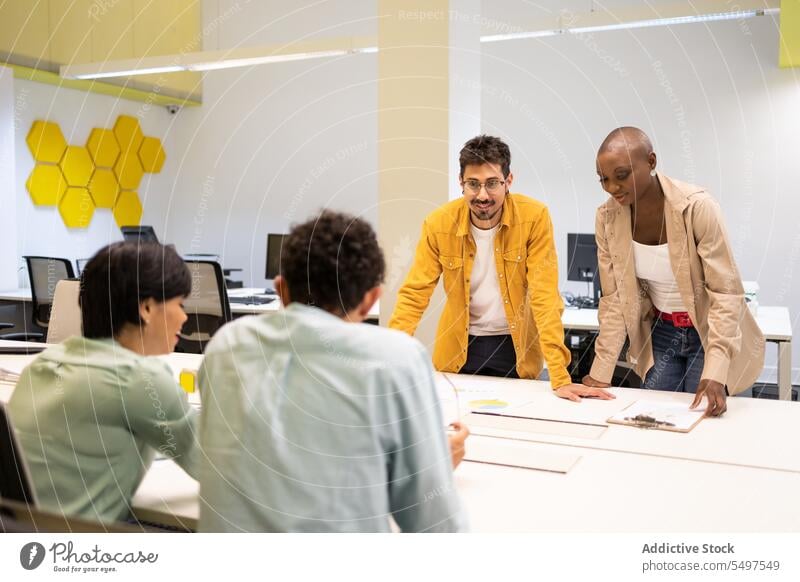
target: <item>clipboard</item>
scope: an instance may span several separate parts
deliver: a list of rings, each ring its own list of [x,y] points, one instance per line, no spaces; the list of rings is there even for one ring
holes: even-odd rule
[[[639,400],[634,402],[608,419],[607,423],[682,433],[689,433],[704,417],[704,410],[690,410],[685,403],[679,403],[650,400]]]

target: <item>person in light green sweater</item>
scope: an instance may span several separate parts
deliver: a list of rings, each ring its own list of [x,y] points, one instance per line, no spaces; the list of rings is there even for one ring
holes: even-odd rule
[[[167,364],[154,356],[173,352],[186,315],[181,304],[191,291],[191,278],[188,268],[173,247],[150,243],[123,243],[114,243],[100,250],[87,264],[82,277],[80,295],[83,336],[75,336],[45,350],[23,371],[9,403],[9,412],[30,471],[38,504],[45,509],[68,515],[108,522],[131,518],[130,501],[157,452],[173,459],[194,478],[198,452],[195,438],[197,415]]]

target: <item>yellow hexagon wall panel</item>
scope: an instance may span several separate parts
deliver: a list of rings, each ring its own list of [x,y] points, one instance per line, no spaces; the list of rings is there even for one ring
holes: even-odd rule
[[[113,131],[108,129],[93,128],[87,141],[87,147],[96,166],[101,167],[109,168],[113,167],[120,153],[120,149],[116,138]]]
[[[95,206],[93,201],[86,188],[69,187],[59,203],[59,211],[65,224],[69,228],[87,228],[93,215]]]
[[[67,188],[66,182],[58,166],[46,164],[37,164],[32,171],[26,183],[27,188],[34,204],[40,206],[56,206]]]
[[[29,148],[36,162],[26,184],[33,203],[39,206],[57,206],[65,225],[70,228],[87,228],[97,207],[111,209],[116,222],[120,226],[140,224],[143,210],[137,191],[144,173],[159,173],[167,159],[160,138],[144,136],[137,117],[122,115],[116,119],[113,129],[93,128],[84,147],[68,145],[58,125],[50,121],[38,120],[33,123],[26,139]]]
[[[157,173],[161,171],[165,160],[165,153],[158,138],[150,137],[145,137],[139,149],[139,157],[144,171],[150,173]]]
[[[35,160],[41,162],[46,162],[55,164],[59,162],[67,145],[59,126],[55,123],[41,120],[37,120],[33,124],[29,132],[26,140],[29,148]]]
[[[114,172],[121,189],[128,190],[132,190],[137,189],[143,175],[143,170],[138,157],[135,152],[130,152],[121,154],[114,168]]]
[[[94,165],[87,149],[81,146],[68,146],[60,163],[60,166],[67,182],[71,186],[86,187],[88,184],[94,170]]]
[[[143,208],[136,192],[130,191],[122,191],[119,195],[113,210],[113,215],[118,226],[136,226],[140,224]]]
[[[117,140],[122,156],[129,152],[135,154],[141,145],[143,139],[143,135],[138,120],[134,117],[122,115],[118,117],[113,130]]]
[[[88,186],[89,192],[97,208],[113,208],[119,191],[119,186],[116,177],[111,169],[103,168],[97,168],[92,176]]]

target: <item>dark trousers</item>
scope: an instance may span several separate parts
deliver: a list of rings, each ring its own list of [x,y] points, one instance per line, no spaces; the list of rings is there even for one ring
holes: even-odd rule
[[[516,367],[516,355],[511,335],[487,336],[475,336],[469,335],[468,340],[467,361],[459,371],[460,374],[473,374],[514,378],[518,378]]]

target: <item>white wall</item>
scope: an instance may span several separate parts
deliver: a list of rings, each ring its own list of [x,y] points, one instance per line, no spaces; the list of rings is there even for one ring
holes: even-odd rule
[[[123,114],[137,117],[145,135],[161,138],[167,157],[161,173],[144,175],[138,194],[144,206],[143,224],[158,224],[170,202],[169,197],[175,178],[178,161],[182,156],[186,143],[175,139],[177,126],[184,122],[177,116],[172,116],[162,107],[22,80],[15,80],[16,208],[18,243],[18,265],[23,267],[22,255],[60,256],[71,259],[88,258],[102,246],[122,237],[110,209],[96,209],[87,229],[67,229],[56,207],[35,206],[24,186],[35,163],[25,140],[33,121],[41,119],[58,123],[69,145],[84,145],[93,127],[112,128],[118,115]],[[23,268],[19,272],[19,285],[27,287],[29,282]],[[162,236],[162,230],[157,226],[157,235]]]
[[[0,66],[0,216],[16,216],[16,194],[15,163],[16,155],[14,139],[14,126],[15,102],[13,70]],[[0,233],[0,289],[13,289],[17,284],[17,263],[16,259],[17,251],[17,229],[16,221],[6,220]]]
[[[800,313],[800,232],[795,225],[800,214],[800,164],[796,161],[800,146],[800,75],[797,69],[777,68],[778,29],[770,16],[744,20],[555,37],[483,45],[482,130],[508,138],[512,148],[515,189],[545,201],[550,207],[555,227],[561,272],[566,273],[566,232],[593,232],[594,209],[607,198],[597,182],[594,163],[596,149],[610,130],[621,125],[641,126],[653,139],[661,170],[670,176],[707,186],[722,206],[742,277],[759,281],[761,305],[789,305],[795,324]],[[775,349],[768,346],[766,378],[774,379]],[[800,379],[800,342],[794,343],[795,383]],[[563,286],[579,291],[585,289],[580,283]]]
[[[169,240],[184,252],[208,252],[221,254],[223,265],[243,268],[246,285],[264,286],[266,233],[287,231],[288,227],[325,207],[352,212],[376,224],[377,182],[377,57],[373,54],[210,72],[205,75],[203,108],[183,111],[176,116],[185,122],[174,137],[188,146],[178,165],[169,205],[160,219]],[[204,12],[205,28],[210,29],[217,18],[216,35],[209,43],[226,49],[234,45],[266,45],[307,34],[312,36],[365,34],[365,26],[377,31],[372,3],[323,4],[315,8],[302,7],[310,2],[245,3],[237,10],[233,2],[221,1],[218,11],[214,1]]]

